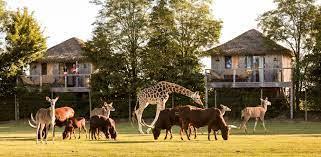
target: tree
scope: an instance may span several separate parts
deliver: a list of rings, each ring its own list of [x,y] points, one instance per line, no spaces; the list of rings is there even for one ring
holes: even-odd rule
[[[135,97],[136,89],[140,86],[142,79],[140,75],[142,69],[140,59],[143,48],[146,43],[147,38],[146,34],[147,32],[146,28],[148,4],[146,0],[126,0],[122,1],[114,0],[97,0],[92,3],[102,7],[98,14],[98,17],[95,23],[94,38],[90,42],[94,48],[91,54],[99,56],[98,60],[93,60],[97,67],[111,75],[121,79],[118,81],[125,81],[119,84],[124,88],[123,93],[130,93],[131,96]],[[110,63],[105,63],[100,57],[106,57]],[[119,86],[110,82],[108,88]],[[107,47],[100,43],[102,43],[109,46]],[[117,89],[113,88],[111,89],[115,90]]]
[[[12,12],[8,15],[8,19],[4,25],[5,41],[5,48],[4,52],[0,54],[0,77],[9,77],[14,76],[20,73],[25,66],[35,60],[41,57],[46,49],[46,40],[43,36],[40,27],[35,19],[34,19],[32,14],[29,14],[27,8],[24,8],[23,11],[17,10],[16,12]]]
[[[146,69],[145,73],[151,81],[155,82],[163,80],[174,82],[194,90],[204,91],[204,78],[198,56],[206,55],[204,49],[218,42],[222,23],[214,18],[209,9],[211,2],[210,0],[206,1],[182,0],[157,0],[153,2],[155,4],[150,15],[149,30],[149,41],[146,48],[146,61],[144,61]]]
[[[179,58],[177,57],[178,53],[178,45],[174,40],[174,36],[177,31],[175,24],[174,13],[172,9],[171,11],[167,0],[161,0],[153,2],[157,4],[152,8],[152,11],[149,16],[149,22],[148,26],[149,34],[149,40],[142,57],[144,75],[147,81],[151,84],[155,83],[159,81],[164,80],[171,82],[177,81],[172,77],[177,75],[176,68],[174,64]]]
[[[305,68],[304,73],[305,71],[304,80],[305,89],[309,94],[307,99],[309,103],[311,109],[314,109],[321,110],[320,102],[321,100],[321,90],[320,92],[321,84],[321,8],[320,6],[315,17],[312,21],[313,21],[311,37],[308,48],[313,52],[305,56],[302,62],[302,63]]]
[[[277,8],[266,12],[259,17],[259,26],[263,31],[270,38],[287,44],[291,49],[294,53],[294,67],[293,80],[294,84],[293,86],[295,94],[295,108],[297,112],[299,110],[298,106],[301,98],[300,94],[302,89],[302,75],[301,73],[302,67],[301,63],[304,53],[308,51],[307,49],[307,45],[309,41],[312,26],[312,22],[316,12],[316,8],[313,0],[273,0],[277,4]]]

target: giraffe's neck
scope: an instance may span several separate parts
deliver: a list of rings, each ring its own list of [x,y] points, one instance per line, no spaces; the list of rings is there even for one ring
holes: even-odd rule
[[[169,94],[172,93],[176,93],[181,94],[188,97],[192,97],[193,93],[192,91],[182,86],[172,83],[166,82],[165,89]]]

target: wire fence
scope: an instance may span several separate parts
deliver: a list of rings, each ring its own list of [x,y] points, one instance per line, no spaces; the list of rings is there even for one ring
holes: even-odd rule
[[[68,106],[73,108],[75,111],[75,116],[80,116],[89,118],[90,112],[90,101],[93,109],[101,106],[102,102],[93,98],[90,99],[89,93],[53,93],[49,90],[44,88],[40,91],[39,87],[34,89],[26,88],[18,90],[15,94],[11,94],[4,96],[0,96],[0,121],[30,118],[30,113],[34,114],[41,108],[48,108],[49,104],[45,99],[46,96],[52,97],[59,96],[60,98],[57,102],[56,107]],[[222,104],[230,107],[233,111],[225,113],[227,117],[233,119],[240,119],[241,110],[245,107],[250,106],[256,106],[260,104],[260,89],[233,89],[227,88],[225,89],[217,89],[217,93],[215,98],[213,91],[209,91],[208,102],[208,107],[214,107],[216,101],[216,105]],[[267,117],[273,118],[283,114],[287,116],[290,113],[287,99],[278,88],[268,88],[263,90],[263,97],[268,97],[272,104],[268,109]],[[111,116],[117,119],[129,119],[133,111],[136,104],[136,99],[131,99],[125,98],[110,99],[109,102],[113,102],[113,105],[116,111],[111,112]],[[167,101],[166,108],[181,105],[188,105],[186,104],[194,105],[192,99],[176,94],[171,94],[169,100]],[[143,117],[146,118],[153,118],[155,115],[156,105],[150,105],[145,109]],[[314,109],[308,112],[314,113]]]

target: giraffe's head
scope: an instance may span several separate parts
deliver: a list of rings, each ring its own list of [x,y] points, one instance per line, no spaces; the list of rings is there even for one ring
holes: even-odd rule
[[[191,97],[194,101],[196,103],[203,106],[203,103],[202,102],[198,91],[197,91],[191,95]]]

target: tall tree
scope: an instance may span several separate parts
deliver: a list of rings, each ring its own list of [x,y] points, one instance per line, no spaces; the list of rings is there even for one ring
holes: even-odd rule
[[[173,10],[170,10],[169,2],[166,0],[160,0],[158,1],[154,1],[155,5],[152,9],[152,11],[149,16],[149,22],[148,27],[149,31],[148,36],[149,34],[149,40],[145,50],[142,57],[144,70],[144,74],[149,82],[150,83],[154,83],[161,80],[167,80],[165,81],[175,82],[174,77],[172,76],[177,76],[175,69],[175,61],[180,58],[176,58],[178,51],[177,52],[178,45],[174,40],[174,36],[176,32],[176,28],[174,18],[174,14]]]
[[[312,20],[314,17],[316,12],[315,1],[313,0],[273,0],[277,4],[277,8],[266,12],[259,17],[259,26],[268,37],[273,39],[287,44],[291,48],[294,53],[295,60],[294,61],[294,69],[293,78],[294,86],[293,86],[295,94],[295,108],[297,112],[299,110],[298,106],[301,98],[300,94],[302,89],[302,82],[301,67],[302,69],[301,61],[304,54],[307,50],[307,44],[309,40],[310,36],[310,32],[312,25]]]
[[[24,66],[41,57],[46,49],[46,40],[43,36],[40,26],[34,18],[32,14],[29,14],[27,8],[24,8],[21,12],[19,8],[16,12],[11,12],[8,16],[8,20],[4,23],[5,43],[5,48],[4,52],[0,54],[0,75],[3,77],[10,77],[20,73]]]
[[[97,0],[93,2],[93,3],[101,7],[98,17],[95,23],[95,28],[94,35],[98,38],[93,38],[92,42],[100,54],[117,59],[114,63],[120,66],[113,68],[116,71],[123,71],[123,80],[128,83],[126,88],[131,95],[135,96],[136,90],[140,85],[142,81],[140,74],[142,69],[140,59],[143,48],[146,43],[147,38],[146,33],[147,32],[146,28],[147,16],[148,2],[145,0],[126,0],[122,1],[116,0]],[[102,41],[109,45],[108,50],[104,51],[100,49],[101,45],[97,45],[96,39]],[[98,65],[103,62],[96,62],[97,65],[102,68],[106,69],[110,66]],[[100,37],[107,39],[105,40],[100,40]],[[104,36],[99,36],[98,34],[102,35]]]
[[[204,77],[202,73],[201,63],[199,61],[199,56],[206,55],[203,50],[217,43],[220,35],[221,27],[221,21],[216,20],[210,10],[211,0],[204,1],[194,0],[157,0],[150,16],[150,23],[149,28],[151,31],[151,36],[147,46],[147,52],[151,60],[146,62],[147,65],[151,64],[152,69],[148,69],[150,78],[154,78],[154,81],[167,80],[177,83],[194,90],[203,91],[204,85]]]
[[[221,27],[222,22],[215,19],[210,11],[210,5],[212,2],[212,0],[172,0],[173,9],[175,10],[175,18],[177,30],[175,37],[175,42],[177,42],[179,46],[179,51],[182,57],[189,56],[199,56],[206,55],[203,50],[216,43],[217,43],[221,33]]]
[[[321,96],[321,90],[320,92],[321,84],[321,8],[320,5],[313,21],[311,37],[311,40],[309,41],[309,45],[308,47],[312,52],[305,56],[303,61],[302,63],[305,68],[304,73],[305,71],[304,80],[305,90],[308,92],[307,99],[309,103],[308,103],[311,109],[314,109],[321,110],[321,104],[320,106]]]

